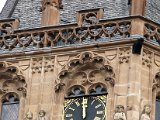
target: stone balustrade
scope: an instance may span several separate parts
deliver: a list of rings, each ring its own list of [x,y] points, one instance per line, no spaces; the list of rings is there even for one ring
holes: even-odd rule
[[[12,21],[6,20],[1,20],[0,23],[0,49],[3,50],[25,49],[28,48],[32,49],[33,48],[37,49],[38,48],[46,48],[60,47],[80,45],[109,42],[122,41],[126,40],[127,39],[132,39],[132,36],[137,34],[144,36],[145,40],[148,41],[153,44],[159,46],[160,42],[159,38],[160,36],[160,30],[159,25],[142,17],[138,16],[134,16],[130,17],[113,19],[109,20],[96,20],[96,18],[93,14],[89,13],[87,19],[83,19],[82,24],[83,22],[85,23],[80,25],[76,24],[72,24],[57,26],[52,26],[30,29],[20,30],[16,30],[15,23],[16,20],[10,20]],[[138,22],[139,23],[143,24],[143,29],[138,31],[134,29],[138,26]]]

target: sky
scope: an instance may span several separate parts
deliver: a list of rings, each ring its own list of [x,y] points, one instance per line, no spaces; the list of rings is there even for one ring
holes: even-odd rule
[[[6,1],[7,0],[0,0],[0,13],[2,9]]]

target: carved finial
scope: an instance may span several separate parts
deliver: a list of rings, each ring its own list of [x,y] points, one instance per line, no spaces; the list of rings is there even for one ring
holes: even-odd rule
[[[58,25],[59,23],[59,19],[60,13],[59,13],[60,11],[58,10],[63,8],[62,1],[63,0],[43,0],[42,3],[42,10],[41,8],[42,14],[42,23],[41,21],[42,26],[54,25]]]
[[[55,87],[55,92],[58,92],[63,89],[61,88],[66,84],[62,83],[58,83]]]
[[[29,112],[26,113],[25,116],[24,120],[33,120],[33,113],[29,111]]]
[[[150,120],[151,106],[147,104],[148,105],[145,105],[142,112],[141,119],[139,120]]]
[[[114,119],[115,120],[126,120],[126,116],[124,110],[124,106],[120,105],[117,105],[115,110]]]
[[[59,9],[62,9],[63,8],[62,1],[63,0],[42,0],[42,11],[45,10],[48,5],[54,6],[55,7]]]
[[[48,120],[50,119],[46,116],[46,112],[44,110],[40,110],[38,114],[37,120]]]

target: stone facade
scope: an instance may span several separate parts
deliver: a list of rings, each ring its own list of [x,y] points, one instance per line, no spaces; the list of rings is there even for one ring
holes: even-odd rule
[[[160,59],[159,46],[156,44],[150,44],[153,40],[146,28],[144,31],[144,25],[149,28],[149,26],[156,26],[156,24],[147,23],[147,21],[140,17],[132,17],[134,18],[118,19],[107,21],[100,21],[97,25],[107,26],[114,27],[112,23],[117,23],[117,27],[116,29],[120,31],[119,40],[116,39],[117,32],[111,31],[105,32],[106,29],[100,32],[100,27],[97,28],[101,34],[92,33],[94,25],[89,25],[90,30],[86,31],[85,27],[79,27],[78,30],[83,30],[83,34],[77,33],[81,36],[85,35],[85,32],[91,33],[91,38],[94,36],[95,41],[101,37],[109,36],[110,33],[113,32],[111,38],[104,38],[109,41],[98,42],[90,41],[90,44],[81,43],[76,45],[76,49],[73,45],[54,48],[55,42],[49,42],[51,31],[60,30],[65,31],[77,28],[70,25],[60,28],[47,28],[22,31],[15,31],[9,28],[9,24],[11,28],[17,28],[18,21],[11,20],[5,21],[6,20],[1,21],[1,31],[4,32],[1,36],[2,40],[1,45],[1,49],[8,50],[8,52],[1,53],[0,71],[1,79],[0,83],[1,87],[1,92],[0,96],[2,100],[7,98],[6,96],[14,93],[16,97],[19,97],[20,103],[19,116],[19,120],[25,119],[27,120],[34,119],[38,119],[40,111],[44,112],[42,118],[45,118],[53,120],[61,120],[64,116],[64,101],[70,90],[78,86],[85,91],[89,91],[95,88],[96,84],[102,86],[108,93],[106,100],[106,119],[116,119],[139,120],[143,112],[144,106],[150,104],[152,111],[146,114],[152,120],[154,120],[155,110],[155,100],[159,90],[159,77]],[[138,38],[132,38],[137,32],[146,37],[143,45],[139,52],[135,51],[133,53],[134,48],[138,43],[139,36]],[[66,31],[64,37],[62,32],[60,39],[56,39],[60,42],[62,38],[66,41],[70,41]],[[36,44],[34,52],[34,50],[22,51],[35,44]],[[42,39],[38,42],[35,41],[39,32]],[[45,32],[46,37],[42,37],[42,32]],[[15,49],[23,49],[19,51],[15,51]],[[142,26],[137,29],[140,23]],[[49,45],[47,50],[46,48],[45,45]],[[30,39],[29,34],[33,37]],[[67,33],[71,36],[71,32]],[[82,36],[80,40],[84,40]],[[154,33],[156,38],[157,33]],[[14,40],[12,42],[7,40]],[[86,22],[85,20],[80,23]],[[126,37],[125,34],[129,34]],[[122,25],[124,29],[122,30]],[[159,29],[157,25],[157,29]],[[25,39],[25,41],[21,40]]]
[[[107,103],[107,119],[113,119],[113,115],[116,104],[124,106],[126,112],[127,120],[139,120],[140,115],[143,110],[143,106],[147,104],[151,104],[154,110],[155,100],[154,102],[155,97],[153,93],[153,82],[156,76],[159,71],[159,65],[160,57],[159,52],[148,48],[144,46],[142,50],[142,55],[138,55],[132,54],[132,50],[131,45],[124,46],[120,45],[116,47],[111,45],[109,46],[104,46],[97,49],[93,47],[80,50],[72,51],[66,49],[64,54],[64,51],[54,52],[50,52],[46,54],[32,55],[20,56],[18,57],[12,56],[12,58],[6,56],[4,59],[1,59],[3,66],[7,65],[8,67],[13,66],[17,68],[17,72],[19,71],[24,78],[27,85],[26,96],[20,97],[20,102],[24,104],[19,107],[23,106],[23,110],[21,107],[20,113],[19,120],[22,120],[26,112],[29,111],[33,113],[33,117],[34,119],[38,117],[38,113],[41,109],[45,111],[47,116],[52,120],[61,120],[63,117],[63,107],[64,98],[68,90],[76,84],[76,85],[81,85],[81,79],[81,75],[70,81],[65,81],[68,79],[63,80],[65,86],[60,87],[61,85],[59,80],[59,76],[64,69],[68,65],[75,59],[82,59],[77,57],[86,54],[91,54],[93,58],[97,56],[103,57],[105,64],[111,66],[114,72],[113,81],[110,82],[103,79],[103,76],[99,76],[99,74],[95,75],[95,81],[91,83],[90,87],[91,86],[98,83],[101,83],[105,85],[108,92]],[[2,90],[7,91],[1,95],[1,97],[10,92],[15,92],[19,95],[21,94],[21,90],[17,92],[11,89],[6,90],[5,86]],[[154,120],[154,111],[151,115],[152,120]],[[57,89],[57,86],[55,92],[55,86],[60,85]],[[88,87],[85,88],[85,84],[83,86],[86,90]],[[79,81],[78,84],[75,79]],[[101,79],[99,82],[99,77]],[[12,83],[10,86],[12,88]],[[148,57],[153,56],[155,57]],[[6,63],[2,62],[5,61]]]
[[[90,104],[94,104],[97,99],[102,101],[97,103],[103,103],[103,107],[96,114],[103,114],[101,118],[96,116],[94,120],[147,120],[155,120],[156,106],[156,97],[160,95],[160,43],[159,36],[160,25],[141,16],[134,16],[102,20],[102,15],[107,16],[107,10],[96,8],[94,10],[90,4],[92,9],[86,10],[82,10],[77,13],[77,23],[57,26],[47,26],[38,28],[30,29],[17,30],[19,25],[25,28],[26,26],[31,27],[39,18],[34,18],[29,20],[35,22],[25,26],[23,19],[22,24],[16,19],[10,19],[0,20],[0,100],[1,98],[0,107],[3,108],[4,103],[9,102],[11,97],[14,102],[19,101],[18,120],[62,120],[74,117],[73,114],[66,114],[66,104],[75,100],[83,100],[79,103],[75,102],[77,108],[67,108],[73,111],[80,106],[83,110],[75,113],[84,119],[87,118],[86,111],[89,107],[88,102],[94,95],[96,99]],[[143,5],[144,0],[141,1],[137,0],[131,8],[133,14],[143,14],[144,8],[139,5]],[[51,7],[51,10],[58,10],[59,6],[56,4],[61,2],[60,1],[54,0],[44,0],[45,7]],[[63,9],[67,6],[66,10],[70,9],[68,3],[64,4]],[[94,110],[100,107],[102,104],[98,105],[89,110]],[[1,117],[4,113],[3,109],[0,109]],[[18,6],[22,1],[17,4],[14,13],[18,8]],[[35,7],[31,10],[29,6],[28,12],[32,12]],[[48,22],[48,18],[43,18],[44,21]],[[71,16],[67,16],[68,21],[72,15],[72,13]],[[25,16],[26,21],[28,20],[28,16]],[[36,12],[31,14],[36,16]],[[29,2],[28,6],[32,4]],[[18,11],[17,14],[21,15]],[[36,0],[31,2],[37,2]],[[119,2],[119,4],[124,2]]]

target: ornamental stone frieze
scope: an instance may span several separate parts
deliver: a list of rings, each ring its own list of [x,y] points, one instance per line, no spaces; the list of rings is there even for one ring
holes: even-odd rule
[[[104,21],[106,20],[100,20],[101,13],[102,9],[92,9],[94,10],[83,11],[79,11],[78,15],[79,13],[81,24],[84,21],[88,22],[87,25],[83,25],[73,24],[62,26],[56,26],[40,28],[33,29],[27,30],[15,30],[18,25],[18,22],[14,22],[17,20],[11,20],[9,21],[5,20],[1,20],[0,23],[1,24],[0,31],[0,48],[5,51],[8,50],[12,51],[17,50],[17,52],[21,50],[25,50],[27,51],[31,49],[38,50],[38,48],[43,48],[47,47],[52,48],[62,46],[75,45],[79,45],[89,43],[91,43],[96,44],[94,43],[102,44],[105,42],[109,44],[116,42],[124,42],[128,43],[133,41],[129,41],[127,40],[134,39],[139,36],[138,35],[134,35],[134,32],[138,32],[132,30],[136,26],[136,22],[140,22],[143,26],[144,24],[143,31],[146,31],[140,36],[144,37],[144,44],[148,44],[151,43],[154,45],[159,46],[158,32],[159,28],[156,24],[152,23],[148,23],[146,22],[148,21],[143,18],[136,16],[124,19],[116,19],[110,20]],[[8,31],[12,31],[11,33]],[[84,16],[86,17],[81,17]]]

